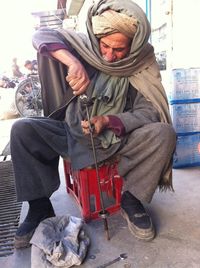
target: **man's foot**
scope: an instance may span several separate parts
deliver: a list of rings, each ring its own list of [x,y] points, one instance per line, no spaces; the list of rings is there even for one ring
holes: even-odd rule
[[[150,217],[146,212],[141,202],[130,193],[130,192],[127,191],[122,194],[121,205],[121,211],[122,215],[126,220],[128,224],[128,227],[132,234],[137,238],[141,240],[148,241],[152,240],[155,236],[155,230]]]
[[[33,235],[35,230],[39,224],[39,223],[45,219],[50,217],[54,217],[55,215],[52,205],[49,199],[47,198],[43,198],[39,199],[33,200],[29,202],[29,210],[27,216],[24,221],[19,227],[16,233],[15,238],[14,245],[16,249],[22,248],[26,248],[30,246],[30,241]]]

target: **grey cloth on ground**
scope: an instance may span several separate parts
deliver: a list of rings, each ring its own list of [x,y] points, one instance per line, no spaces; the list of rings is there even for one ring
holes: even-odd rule
[[[82,219],[72,216],[59,216],[46,219],[40,223],[36,230],[30,242],[32,244],[31,261],[31,268],[48,268],[61,267],[66,268],[70,267],[74,265],[80,265],[83,261],[87,253],[87,250],[90,243],[90,239],[86,234],[83,227],[84,223]]]

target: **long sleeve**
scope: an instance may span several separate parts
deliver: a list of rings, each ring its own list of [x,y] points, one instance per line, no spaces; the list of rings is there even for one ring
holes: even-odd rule
[[[57,31],[53,29],[49,28],[41,28],[33,34],[32,41],[33,46],[38,52],[42,54],[46,52],[48,52],[49,49],[56,50],[54,49],[64,48],[70,51],[72,51],[72,48],[65,38]]]
[[[55,30],[50,28],[41,28],[33,34],[32,41],[33,47],[37,50],[40,55],[45,56],[52,59],[57,60],[52,57],[50,53],[51,51],[55,51],[59,49],[65,49],[67,50],[81,62],[84,66],[87,72],[89,77],[92,77],[93,75],[96,70],[88,63],[84,60],[83,59],[70,44],[62,34]]]
[[[132,109],[116,115],[121,122],[125,129],[123,133],[128,133],[147,124],[155,122],[160,122],[160,118],[159,114],[155,108],[153,106],[151,102],[146,100],[143,95],[138,92],[137,93]]]

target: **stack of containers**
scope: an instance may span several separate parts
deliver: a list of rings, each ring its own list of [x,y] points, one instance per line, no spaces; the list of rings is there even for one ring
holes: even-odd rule
[[[172,118],[173,125],[177,134],[177,141],[176,150],[174,154],[173,165],[174,168],[190,167],[195,166],[200,166],[200,68],[191,68],[189,69],[176,69],[172,70],[172,86],[169,98],[170,107],[170,111]]]
[[[62,28],[63,20],[65,16],[65,11],[62,9],[58,9],[56,10],[36,12],[33,12],[31,13],[34,17],[39,18],[39,25],[36,26],[37,29],[43,27],[47,27],[55,29],[60,28]]]

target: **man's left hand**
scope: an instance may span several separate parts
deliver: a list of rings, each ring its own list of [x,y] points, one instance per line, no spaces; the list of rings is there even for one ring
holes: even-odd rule
[[[102,132],[104,128],[105,129],[108,126],[109,122],[109,117],[107,116],[95,116],[90,120],[90,124],[89,123],[87,120],[81,121],[81,124],[83,132],[86,135],[90,134],[90,125],[92,126],[93,126],[93,135],[96,136]]]

